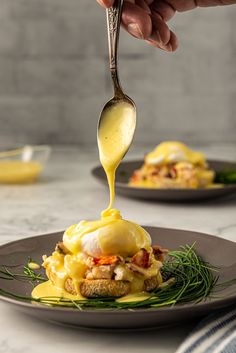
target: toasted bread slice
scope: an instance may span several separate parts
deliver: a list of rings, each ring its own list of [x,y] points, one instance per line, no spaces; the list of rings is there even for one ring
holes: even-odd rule
[[[114,280],[106,279],[86,280],[86,279],[81,282],[80,287],[80,291],[81,295],[87,298],[110,297],[120,297],[128,294],[130,290],[130,283],[127,281],[118,281]],[[77,295],[72,279],[68,278],[65,283],[65,290],[73,295]]]
[[[149,278],[144,281],[144,290],[148,292],[150,292],[157,288],[159,284],[157,276],[152,276],[154,277]]]
[[[129,281],[115,280],[106,279],[86,280],[81,281],[80,290],[81,295],[87,298],[111,297],[121,297],[129,294],[131,285]],[[159,283],[157,277],[152,277],[149,279],[145,279],[144,286],[143,290],[148,292],[152,291],[157,288]],[[65,283],[65,290],[69,293],[75,295],[77,294],[72,280],[71,278],[68,278]]]

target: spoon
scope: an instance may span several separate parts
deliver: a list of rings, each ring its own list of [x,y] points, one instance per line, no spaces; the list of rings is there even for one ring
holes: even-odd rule
[[[109,208],[111,208],[114,198],[114,186],[115,172],[122,159],[127,152],[132,142],[136,125],[136,107],[134,102],[123,91],[120,84],[118,73],[118,48],[123,0],[115,0],[113,7],[106,9],[107,21],[109,56],[110,70],[114,92],[113,98],[106,103],[101,113],[99,121],[97,134],[100,159],[102,165],[106,173],[110,189],[110,204]]]

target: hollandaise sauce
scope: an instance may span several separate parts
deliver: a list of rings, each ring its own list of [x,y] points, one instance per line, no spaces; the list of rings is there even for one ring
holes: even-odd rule
[[[117,302],[124,303],[133,302],[137,302],[149,299],[151,295],[149,293],[145,292],[141,292],[137,293],[132,293],[117,299],[116,300]]]
[[[82,221],[77,225],[73,225],[64,233],[63,242],[69,251],[76,255],[80,252],[83,252],[90,256],[95,257],[114,255],[118,254],[125,257],[133,255],[142,248],[149,249],[151,245],[151,238],[144,228],[137,224],[123,219],[122,218],[119,211],[112,208],[110,211],[103,212],[100,220],[94,221]]]
[[[176,141],[165,141],[160,144],[151,152],[147,154],[144,161],[148,164],[161,165],[185,161],[189,162],[193,164],[204,164],[206,159],[203,153],[189,149],[186,145],[180,142]]]
[[[114,201],[115,191],[115,173],[118,166],[131,144],[136,124],[136,113],[133,107],[129,103],[123,102],[118,103],[107,108],[104,115],[98,131],[98,144],[100,160],[107,176],[110,192],[110,203],[108,209],[111,209]]]
[[[39,162],[35,161],[23,162],[25,161],[15,160],[1,160],[0,163],[0,183],[18,184],[22,183],[29,183],[35,181],[35,180],[42,170],[42,166]]]
[[[61,300],[61,298],[71,300],[87,299],[78,294],[77,295],[73,295],[69,293],[63,288],[57,287],[49,280],[47,281],[40,284],[35,287],[31,294],[33,298],[45,298],[46,303],[47,302],[47,298],[49,299],[53,297],[58,298],[58,303],[60,306]]]

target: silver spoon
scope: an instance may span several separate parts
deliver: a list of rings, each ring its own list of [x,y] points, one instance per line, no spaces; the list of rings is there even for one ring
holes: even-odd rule
[[[109,55],[110,71],[113,84],[114,93],[114,97],[105,104],[101,113],[98,125],[98,139],[102,126],[107,123],[107,119],[110,119],[111,114],[107,114],[108,110],[113,111],[117,105],[124,103],[129,107],[129,110],[132,109],[132,114],[128,114],[127,119],[127,125],[125,124],[120,125],[119,127],[123,132],[125,136],[128,136],[128,140],[126,144],[126,148],[122,151],[124,152],[123,157],[127,152],[132,142],[136,124],[136,108],[135,104],[132,99],[127,96],[123,91],[120,84],[118,73],[118,50],[119,38],[123,0],[115,0],[113,7],[106,9],[107,20],[108,42],[109,51]],[[132,118],[129,117],[132,115]]]

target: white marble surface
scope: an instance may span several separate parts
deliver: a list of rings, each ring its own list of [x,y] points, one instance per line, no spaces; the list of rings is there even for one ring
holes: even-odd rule
[[[53,154],[41,180],[37,184],[25,186],[0,186],[0,242],[3,243],[23,237],[60,230],[82,219],[92,219],[98,217],[100,210],[104,208],[108,201],[108,194],[105,188],[92,178],[90,174],[91,167],[97,164],[97,153],[96,149],[77,147],[58,148],[53,149]],[[0,328],[0,353],[55,352],[71,353],[75,351],[81,353],[91,353],[95,351],[99,353],[111,352],[116,353],[124,352],[137,353],[141,352],[174,353],[177,347],[191,329],[191,325],[177,327],[172,329],[138,333],[122,333],[90,332],[61,327],[41,322],[19,313],[9,306],[0,303]],[[220,200],[191,205],[141,202],[117,196],[116,207],[122,210],[124,217],[144,224],[201,231],[236,241],[236,199]],[[216,145],[201,147],[208,155],[219,159],[236,160],[236,145]],[[129,153],[128,158],[142,156],[144,151],[149,149],[139,147]]]

